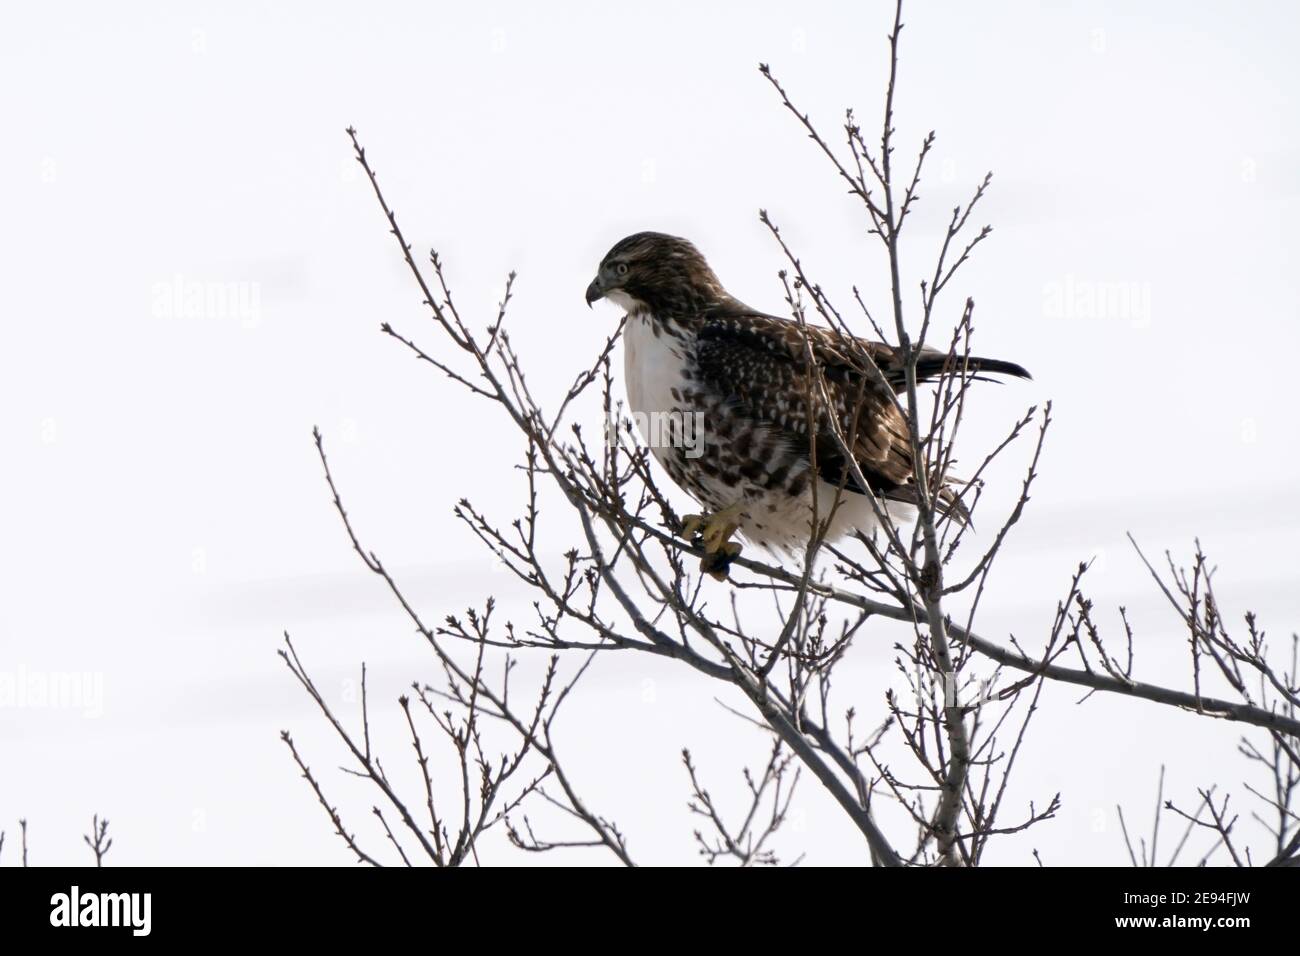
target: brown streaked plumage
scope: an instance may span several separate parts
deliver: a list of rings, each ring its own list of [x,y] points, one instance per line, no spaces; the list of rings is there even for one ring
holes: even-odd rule
[[[830,537],[875,525],[871,507],[829,424],[832,414],[843,436],[851,436],[853,457],[872,492],[888,501],[914,503],[912,458],[906,423],[877,379],[864,368],[849,342],[830,328],[807,326],[808,345],[797,322],[758,312],[729,295],[696,247],[684,239],[645,231],[623,239],[608,252],[586,294],[588,304],[605,297],[626,309],[625,374],[630,406],[654,454],[672,478],[712,513],[727,511],[734,519],[731,523],[748,541],[793,551],[808,543],[814,488],[823,520],[841,481],[846,491],[829,529]],[[904,388],[903,367],[894,349],[884,343],[856,340],[873,359],[896,394]],[[1029,377],[1021,366],[997,360],[971,358],[971,371]],[[808,404],[808,352],[822,373],[829,401]],[[941,374],[947,354],[927,349],[918,361],[918,380],[925,381]],[[701,439],[691,443],[684,415],[700,425]],[[656,415],[666,417],[668,429],[644,427]],[[950,489],[941,489],[941,497],[952,505],[957,500]]]

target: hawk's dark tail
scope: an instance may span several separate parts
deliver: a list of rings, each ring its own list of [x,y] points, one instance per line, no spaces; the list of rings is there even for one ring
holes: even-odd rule
[[[1004,375],[1027,379],[1032,379],[1031,375],[1023,366],[1007,361],[973,356],[964,360],[966,367],[974,380],[989,381],[988,375]],[[955,374],[962,368],[963,360],[961,356],[953,357],[946,353],[935,352],[931,355],[928,350],[917,358],[917,381],[926,381],[937,377],[948,368]]]

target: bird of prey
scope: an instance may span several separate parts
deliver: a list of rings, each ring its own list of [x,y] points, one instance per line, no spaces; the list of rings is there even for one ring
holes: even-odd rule
[[[809,544],[816,494],[818,523],[827,522],[827,541],[858,529],[868,534],[877,523],[868,492],[884,503],[916,504],[910,433],[880,375],[896,395],[905,389],[904,369],[896,349],[884,343],[856,340],[882,374],[871,374],[847,335],[758,312],[730,296],[695,245],[682,238],[641,231],[611,247],[586,291],[587,304],[606,298],[627,312],[624,334],[625,380],[631,413],[653,453],[672,479],[702,505],[706,514],[686,516],[682,535],[704,547],[703,569],[722,580],[740,548],[732,534],[772,550],[794,552]],[[936,379],[951,362],[947,353],[925,348],[917,361],[917,381]],[[1000,360],[969,358],[967,371],[1029,378],[1022,366]],[[953,487],[936,489],[939,506],[959,516],[965,513]],[[819,371],[824,392],[809,389],[809,355]],[[850,446],[855,469],[843,451]]]

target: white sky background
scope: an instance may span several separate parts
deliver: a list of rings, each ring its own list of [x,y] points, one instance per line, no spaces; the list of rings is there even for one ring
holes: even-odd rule
[[[847,104],[874,130],[885,76],[887,4],[569,4],[563,16],[535,4],[287,5],[275,10],[161,3],[127,18],[100,5],[6,7],[0,27],[0,177],[5,318],[0,361],[0,421],[6,453],[0,479],[0,672],[102,674],[102,716],[72,708],[0,707],[2,862],[15,863],[17,817],[30,819],[33,862],[79,862],[92,811],[112,820],[115,863],[346,863],[349,859],[277,737],[287,726],[353,827],[375,839],[365,786],[336,772],[343,753],[274,653],[285,628],[338,706],[362,658],[371,663],[372,732],[403,775],[410,751],[392,701],[409,681],[437,676],[400,611],[351,552],[327,496],[309,433],[319,423],[356,525],[434,621],[496,592],[504,618],[527,619],[527,593],[498,572],[450,510],[460,496],[513,518],[517,442],[496,415],[413,361],[377,330],[384,320],[439,347],[342,129],[355,123],[411,241],[441,250],[463,310],[486,324],[508,270],[520,271],[512,327],[538,393],[554,400],[617,321],[613,307],[585,308],[582,294],[606,248],[627,233],[648,227],[692,237],[734,294],[762,310],[781,311],[780,253],[756,217],[766,207],[819,281],[846,305],[852,282],[881,300],[886,273],[858,210],[755,68],[765,60],[831,138]],[[1295,539],[1300,466],[1294,410],[1300,148],[1297,13],[1292,5],[928,3],[907,14],[898,107],[900,159],[933,127],[939,135],[907,259],[922,269],[948,211],[991,167],[995,182],[977,219],[996,228],[947,301],[950,322],[967,293],[977,298],[977,351],[1023,362],[1036,381],[978,389],[965,436],[972,458],[1030,403],[1054,398],[1056,417],[1032,503],[983,602],[980,631],[1038,646],[1076,562],[1097,555],[1091,592],[1113,637],[1125,603],[1138,627],[1138,676],[1185,687],[1186,644],[1123,536],[1185,555],[1197,534],[1221,568],[1216,588],[1235,613],[1252,606],[1280,641],[1300,620]],[[1198,785],[1238,786],[1251,772],[1234,752],[1238,730],[1147,703],[1099,699],[1060,686],[1046,690],[1007,819],[1063,790],[1059,817],[990,853],[990,862],[1119,863],[1126,858],[1113,807],[1122,802],[1146,828],[1160,763],[1168,764],[1166,794],[1190,805]],[[625,654],[596,662],[559,725],[560,748],[588,802],[620,823],[639,862],[694,860],[679,749],[690,745],[715,794],[739,795],[741,763],[761,757],[765,740],[714,702],[719,686],[682,668]],[[780,850],[806,849],[808,863],[862,862],[866,847],[808,776]],[[877,720],[897,630],[869,626],[839,681],[841,704]],[[253,298],[244,313],[165,314],[171,283],[239,284]],[[1053,303],[1108,284],[1135,290],[1130,311]],[[1008,500],[1019,475],[1008,460],[996,499]],[[566,860],[606,862],[592,850]]]

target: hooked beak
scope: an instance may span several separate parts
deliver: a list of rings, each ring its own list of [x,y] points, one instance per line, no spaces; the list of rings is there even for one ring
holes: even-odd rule
[[[599,276],[588,285],[585,295],[585,300],[590,308],[594,302],[604,296],[604,291],[600,284]]]

